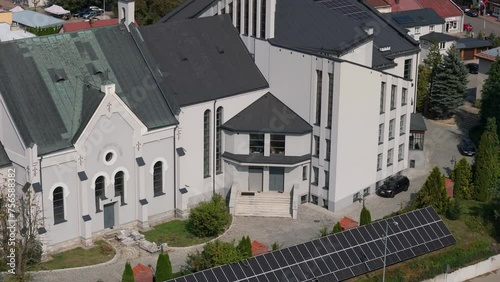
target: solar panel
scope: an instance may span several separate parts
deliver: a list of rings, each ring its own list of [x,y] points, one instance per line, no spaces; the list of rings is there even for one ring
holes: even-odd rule
[[[317,0],[314,2],[318,3],[327,8],[335,11],[351,18],[361,21],[372,19],[372,15],[369,14],[366,10],[362,8],[357,4],[355,0]]]
[[[413,23],[414,21],[411,17],[407,16],[394,16],[393,18],[397,23],[402,24],[406,24]]]
[[[398,263],[435,250],[455,244],[456,240],[431,206],[404,214],[317,239],[301,244],[248,259],[236,264],[226,265],[181,277],[170,281],[181,282],[241,282],[310,281],[314,279],[318,281],[342,281],[383,267],[383,257],[386,246],[387,248],[386,265]],[[387,244],[384,244],[386,227],[388,229]]]

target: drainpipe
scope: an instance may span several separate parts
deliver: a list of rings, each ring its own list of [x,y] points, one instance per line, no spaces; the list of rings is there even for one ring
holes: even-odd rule
[[[45,213],[44,204],[43,190],[42,179],[42,162],[43,156],[40,156],[39,162],[40,172],[40,184],[42,188],[41,194],[42,196],[42,216],[43,216],[42,221],[44,228],[45,226],[45,218],[44,211]]]
[[[414,100],[413,107],[413,113],[416,113],[417,95],[418,80],[419,70],[419,59],[420,51],[416,56],[416,66],[415,75],[415,79],[413,83],[414,85],[413,90],[414,88],[413,97],[413,102]]]
[[[174,157],[174,182],[174,218],[177,218],[177,198],[178,194],[177,179],[177,165],[180,163],[179,158],[177,154],[176,147],[176,134],[177,126],[175,126],[174,129],[174,137],[173,135],[174,143],[173,149]]]
[[[313,141],[314,135],[312,130],[311,134],[310,143],[310,148],[311,156],[309,166],[309,170],[308,187],[308,191],[307,202],[310,202],[311,196],[311,192],[312,168],[313,162],[312,164],[313,149],[314,151],[313,145]]]

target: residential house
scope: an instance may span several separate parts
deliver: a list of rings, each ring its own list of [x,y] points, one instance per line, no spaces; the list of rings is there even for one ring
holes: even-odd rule
[[[388,2],[390,1],[382,0],[367,0],[366,2],[371,6],[377,10],[381,13],[390,13],[392,12],[392,8],[390,3]]]
[[[420,62],[422,62],[428,55],[431,47],[434,42],[438,44],[441,55],[445,55],[447,50],[453,45],[456,45],[458,38],[454,36],[448,34],[435,32],[432,32],[428,34],[420,37],[421,47],[421,51]]]
[[[8,41],[12,40],[25,38],[34,37],[35,35],[20,28],[18,24],[12,21],[12,12],[8,11],[0,11],[0,42]]]
[[[477,82],[476,99],[481,99],[484,82],[488,77],[488,73],[490,69],[492,63],[494,63],[500,56],[500,47],[497,47],[474,55],[479,61],[479,67],[477,77]]]
[[[461,58],[464,60],[473,60],[475,59],[475,55],[484,51],[488,50],[491,46],[491,42],[488,40],[483,40],[475,38],[459,38],[458,37],[456,46],[460,53]]]
[[[34,27],[32,28],[41,27],[39,28],[54,27],[61,26],[65,21],[48,15],[36,12],[29,10],[23,10],[25,11],[16,12],[12,14],[12,21],[18,24],[23,27]]]
[[[414,38],[415,40],[419,40],[420,37],[430,33],[435,32],[442,33],[443,31],[445,21],[434,10],[429,8],[412,10],[396,12],[390,14],[391,18],[402,27],[408,30],[408,34]]]

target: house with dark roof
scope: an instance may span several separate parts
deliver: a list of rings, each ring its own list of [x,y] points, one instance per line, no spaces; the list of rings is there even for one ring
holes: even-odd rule
[[[295,197],[307,199],[331,211],[337,211],[352,204],[357,195],[373,193],[379,183],[388,177],[403,172],[408,166],[408,141],[410,114],[414,111],[415,90],[419,45],[404,29],[362,1],[306,0],[204,0],[200,1],[188,1],[160,19],[157,25],[168,24],[218,15],[228,15],[231,22],[263,76],[269,83],[270,93],[313,127],[310,165],[309,192],[302,194],[295,193]],[[231,153],[229,147],[222,157],[227,164],[245,164],[256,169],[250,174],[260,183],[258,176],[262,174],[263,184],[267,183],[267,171],[264,159],[256,158],[261,164],[246,163],[246,153]],[[243,193],[250,193],[248,186],[239,184],[249,182],[225,177],[227,186],[237,185]],[[181,50],[177,56],[190,60]],[[249,139],[240,145],[246,150]],[[265,145],[267,141],[268,132],[263,133]],[[256,137],[251,144],[262,142]],[[293,162],[301,162],[294,155]],[[244,169],[241,165],[236,170],[240,172]],[[270,150],[265,146],[264,153]]]
[[[420,62],[422,62],[428,55],[431,47],[433,43],[437,43],[439,47],[440,53],[441,55],[445,55],[447,50],[453,45],[456,45],[457,41],[459,38],[445,33],[437,32],[432,32],[420,37],[419,39],[421,43],[421,51]]]
[[[414,38],[415,40],[419,40],[420,36],[423,36],[432,32],[443,32],[444,24],[445,23],[444,19],[439,16],[434,10],[429,8],[421,9],[403,11],[390,13],[391,18],[400,26],[408,30],[408,34]]]

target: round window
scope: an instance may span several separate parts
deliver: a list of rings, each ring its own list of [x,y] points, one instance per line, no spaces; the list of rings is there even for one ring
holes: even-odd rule
[[[113,156],[114,156],[112,152],[110,152],[106,154],[105,158],[106,162],[110,162],[113,158]]]

